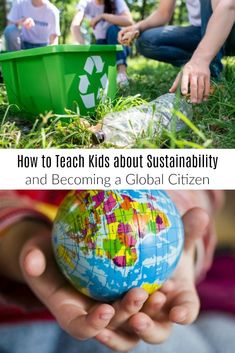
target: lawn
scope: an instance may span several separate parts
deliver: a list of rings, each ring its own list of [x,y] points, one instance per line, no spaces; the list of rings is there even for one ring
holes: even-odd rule
[[[234,148],[235,144],[235,59],[229,59],[224,62],[225,68],[221,82],[214,83],[214,92],[209,101],[193,107],[194,115],[192,123],[183,130],[177,133],[173,131],[163,131],[158,137],[151,131],[137,139],[134,147],[141,148],[159,148],[176,147],[180,148],[191,147],[226,148]],[[50,121],[50,115],[35,117],[35,123],[31,123],[27,114],[8,104],[4,84],[0,88],[0,148],[48,148],[52,147],[65,148],[87,148],[94,147],[92,136],[83,120],[76,116],[71,123],[63,123],[55,117]],[[149,101],[167,92],[176,75],[178,70],[169,65],[159,63],[139,57],[130,59],[128,71],[130,79],[130,86],[125,90],[119,91],[116,101],[103,104],[99,106],[96,116],[89,120],[90,124],[95,125],[107,112],[124,109],[139,104],[144,100]],[[100,147],[109,147],[102,143]]]

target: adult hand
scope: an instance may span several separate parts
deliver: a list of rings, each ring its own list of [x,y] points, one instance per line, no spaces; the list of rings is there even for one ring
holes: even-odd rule
[[[94,29],[96,26],[103,18],[102,15],[104,14],[99,14],[101,15],[98,15],[93,18],[89,21],[90,26]]]
[[[134,40],[140,35],[140,31],[137,24],[123,28],[120,32],[119,30],[118,36],[118,40],[120,44],[128,46],[131,46]]]
[[[34,21],[31,17],[26,17],[28,18],[25,18],[21,21],[21,25],[28,30],[35,26],[35,22]]]
[[[188,324],[193,322],[197,317],[199,310],[199,300],[196,292],[194,278],[195,280],[194,269],[195,243],[198,238],[202,238],[209,224],[209,218],[206,212],[198,208],[193,208],[185,213],[183,218],[185,233],[185,245],[178,267],[171,280],[165,283],[161,290],[155,292],[146,299],[146,294],[140,289],[132,289],[121,301],[114,304],[116,310],[116,314],[111,321],[107,328],[102,331],[95,337],[101,342],[113,350],[122,351],[128,351],[134,347],[141,339],[148,343],[157,344],[164,342],[170,335],[172,323]]]
[[[207,100],[209,96],[210,92],[210,72],[209,63],[203,60],[191,59],[184,67],[182,70],[177,76],[172,86],[169,91],[172,93],[176,91],[179,84],[181,88],[181,93],[184,95],[190,94],[190,98],[192,103],[200,103]]]

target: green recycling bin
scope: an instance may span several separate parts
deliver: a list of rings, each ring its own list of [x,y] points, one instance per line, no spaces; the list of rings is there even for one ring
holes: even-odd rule
[[[7,91],[8,99],[10,104],[15,104],[24,110],[34,114],[44,113],[51,111],[56,114],[64,114],[66,109],[74,111],[79,111],[82,116],[87,116],[93,114],[101,97],[105,95],[113,99],[116,93],[117,88],[116,83],[116,52],[122,50],[122,46],[118,45],[58,45],[6,53],[0,55],[0,61],[2,68],[2,72]]]

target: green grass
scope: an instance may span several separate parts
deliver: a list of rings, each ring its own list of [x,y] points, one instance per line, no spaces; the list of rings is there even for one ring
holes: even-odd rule
[[[138,137],[134,147],[141,148],[156,148],[175,147],[182,148],[191,147],[200,148],[204,147],[217,148],[235,148],[235,60],[230,59],[225,62],[225,68],[221,82],[214,83],[215,91],[208,102],[193,106],[194,116],[192,123],[186,119],[187,128],[177,133],[173,131],[164,131],[157,137],[150,128],[146,134]],[[67,116],[75,118],[69,123],[62,123],[58,117],[50,115],[35,117],[34,124],[29,120],[29,116],[14,106],[8,106],[4,84],[0,86],[0,148],[48,148],[52,147],[63,148],[89,148],[94,147],[91,134],[83,120],[74,113],[66,112]],[[106,101],[98,106],[97,113],[92,119],[88,119],[90,124],[94,125],[101,120],[104,115],[111,111],[120,111],[153,99],[167,92],[176,75],[178,70],[169,65],[160,63],[142,58],[129,59],[128,73],[130,78],[130,86],[125,91],[119,91],[115,102]],[[99,147],[110,147],[102,143]]]

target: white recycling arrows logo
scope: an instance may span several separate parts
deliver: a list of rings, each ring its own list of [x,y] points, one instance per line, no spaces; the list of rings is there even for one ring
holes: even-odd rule
[[[89,76],[92,77],[95,72],[99,74],[103,72],[104,66],[104,62],[103,62],[101,57],[99,56],[91,56],[87,58],[87,59],[84,66],[84,69],[87,74],[80,75],[79,78],[79,83],[78,88],[79,92],[85,107],[87,108],[91,108],[95,107],[95,101],[99,96],[100,92],[101,91],[88,93],[89,88],[90,84]],[[107,94],[108,84],[109,84],[107,75],[105,72],[100,79],[100,88],[102,88]]]

